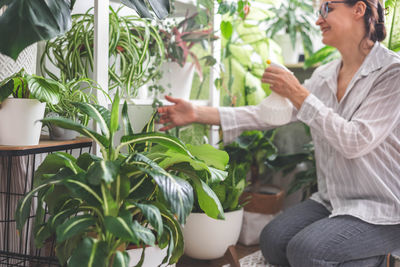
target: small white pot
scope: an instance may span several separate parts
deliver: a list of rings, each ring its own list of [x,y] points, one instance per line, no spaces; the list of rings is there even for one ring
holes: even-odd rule
[[[9,98],[2,102],[0,110],[0,145],[24,146],[37,145],[39,142],[42,124],[39,120],[43,119],[46,103],[42,103],[35,99],[17,99]]]
[[[225,220],[217,220],[209,217],[203,213],[192,213],[188,216],[187,221],[183,228],[184,241],[185,245],[184,250],[186,255],[192,258],[205,260],[205,259],[209,260],[219,258],[223,256],[227,250],[229,246],[234,245],[237,243],[241,229],[243,217],[243,209],[225,213]]]
[[[155,246],[156,247],[147,247],[145,251],[145,255],[144,260],[142,267],[153,267],[158,266],[160,265],[167,254],[167,248],[161,249],[159,247]],[[130,257],[129,265],[127,266],[132,267],[133,267],[137,265],[141,257],[142,252],[142,248],[138,248],[136,249],[132,249],[126,250]],[[162,265],[165,266],[169,266],[173,267],[176,265],[174,264],[172,265]]]
[[[172,97],[181,98],[189,101],[190,96],[195,67],[193,63],[186,63],[182,68],[178,63],[174,62],[166,62],[160,67],[163,72],[163,77],[157,82],[164,87],[165,91],[158,99],[164,99],[164,95],[171,95]]]

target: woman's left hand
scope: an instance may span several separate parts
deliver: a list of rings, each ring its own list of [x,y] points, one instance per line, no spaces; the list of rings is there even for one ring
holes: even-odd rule
[[[306,98],[310,94],[308,90],[301,85],[295,76],[291,73],[281,68],[274,66],[268,66],[264,71],[261,82],[270,84],[270,89],[280,95],[289,99],[298,110]]]

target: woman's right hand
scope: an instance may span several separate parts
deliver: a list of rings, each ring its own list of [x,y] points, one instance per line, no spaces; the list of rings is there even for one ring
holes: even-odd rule
[[[164,131],[168,130],[177,126],[183,126],[192,123],[196,121],[195,108],[193,104],[188,101],[179,98],[175,98],[166,95],[165,98],[170,102],[174,103],[174,105],[164,106],[158,108],[158,113],[160,114],[160,118],[158,122],[165,125],[159,130]]]

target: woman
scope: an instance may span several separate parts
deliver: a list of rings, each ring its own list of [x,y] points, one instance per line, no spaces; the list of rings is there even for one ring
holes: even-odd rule
[[[260,236],[260,247],[267,261],[274,265],[307,267],[314,266],[386,266],[386,255],[400,246],[400,77],[400,57],[378,43],[385,38],[384,11],[378,0],[346,1],[322,1],[317,24],[321,28],[324,44],[336,47],[341,54],[341,58],[318,68],[302,86],[293,75],[279,68],[270,67],[265,70],[261,81],[271,85],[271,89],[290,100],[294,106],[293,120],[299,120],[310,126],[315,147],[318,181],[318,191],[308,200],[288,209],[265,227]],[[167,123],[164,130],[194,122],[221,125],[224,135],[224,142],[230,142],[245,129],[268,129],[273,127],[262,122],[259,106],[227,108],[198,107],[181,100],[168,97],[174,106],[160,108],[161,123]]]

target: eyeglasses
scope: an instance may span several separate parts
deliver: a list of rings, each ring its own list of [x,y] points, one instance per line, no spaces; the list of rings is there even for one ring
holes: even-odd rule
[[[318,12],[317,11],[317,16],[321,16],[324,19],[326,19],[328,15],[329,12],[331,11],[329,7],[329,4],[334,3],[345,3],[348,1],[327,1],[322,4]]]

